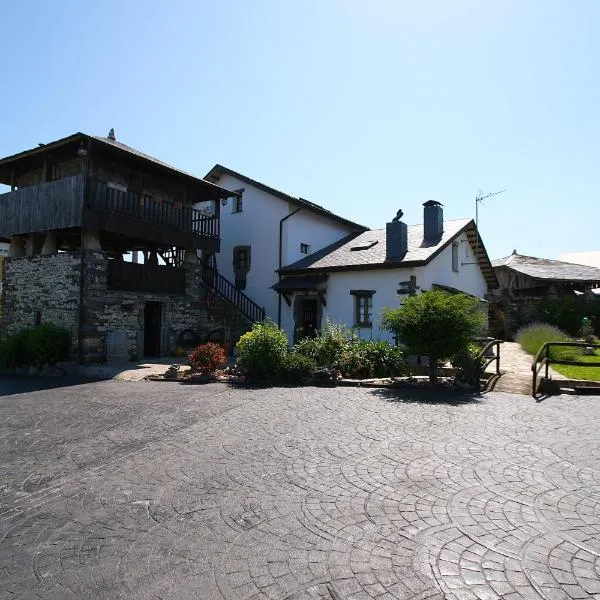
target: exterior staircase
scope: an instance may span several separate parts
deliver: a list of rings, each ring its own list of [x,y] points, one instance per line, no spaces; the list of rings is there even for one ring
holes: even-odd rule
[[[265,309],[257,304],[244,293],[236,288],[234,284],[218,273],[214,267],[204,262],[202,265],[202,280],[217,296],[223,299],[228,303],[235,308],[251,323],[259,322],[265,320]]]

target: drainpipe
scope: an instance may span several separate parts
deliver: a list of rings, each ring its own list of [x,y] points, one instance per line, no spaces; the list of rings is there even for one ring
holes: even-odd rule
[[[282,266],[282,241],[283,223],[288,219],[297,213],[302,210],[303,207],[298,208],[281,219],[279,225],[279,248],[278,271],[278,277],[281,282],[281,275],[279,272]],[[279,291],[278,296],[278,327],[281,328],[281,294]]]

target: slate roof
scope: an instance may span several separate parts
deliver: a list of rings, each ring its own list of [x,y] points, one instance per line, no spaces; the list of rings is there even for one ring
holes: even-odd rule
[[[600,269],[589,266],[515,254],[492,261],[494,269],[504,267],[516,272],[538,279],[557,281],[600,282]]]
[[[444,232],[440,239],[429,243],[424,241],[422,224],[409,226],[407,230],[408,236],[408,250],[402,261],[386,261],[386,229],[373,230],[347,236],[341,240],[281,269],[280,274],[340,271],[346,271],[387,268],[404,268],[424,265],[428,263],[459,235],[465,231],[474,250],[478,236],[473,219],[444,220]],[[478,248],[478,261],[489,287],[497,287],[497,282],[489,258],[480,238],[476,248]],[[365,247],[360,250],[351,250],[358,247]]]
[[[257,188],[286,202],[292,203],[298,207],[306,208],[314,212],[330,218],[336,221],[359,231],[364,231],[369,229],[365,226],[348,220],[334,213],[322,206],[300,197],[294,197],[226,167],[217,163],[204,177],[205,180],[217,180],[223,175],[229,175],[241,181]]]
[[[172,173],[193,179],[196,183],[219,198],[235,196],[240,195],[225,189],[215,184],[177,168],[165,162],[144,153],[119,141],[107,137],[95,136],[80,132],[78,132],[64,138],[6,157],[0,159],[0,167],[6,164],[31,156],[43,154],[53,149],[80,141],[91,140],[135,158],[141,159],[159,168],[168,170]]]

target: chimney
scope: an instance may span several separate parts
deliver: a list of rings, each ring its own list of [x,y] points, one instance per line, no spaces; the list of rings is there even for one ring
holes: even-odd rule
[[[390,222],[386,223],[386,261],[402,261],[407,252],[407,225],[399,220],[402,216],[402,210],[399,210],[395,218]]]
[[[424,241],[434,241],[439,240],[443,233],[443,206],[440,202],[433,200],[429,200],[423,204],[424,208]]]

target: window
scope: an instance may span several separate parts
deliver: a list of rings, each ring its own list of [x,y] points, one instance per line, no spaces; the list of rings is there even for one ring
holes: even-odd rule
[[[459,269],[459,262],[458,258],[459,252],[459,242],[455,241],[452,245],[452,270],[458,273]]]
[[[233,266],[235,278],[235,284],[236,288],[242,290],[246,288],[246,278],[251,266],[251,246],[238,246],[233,248]]]
[[[350,294],[354,296],[355,308],[355,326],[362,327],[371,327],[372,325],[371,319],[373,310],[372,305],[372,298],[375,291],[373,290],[351,290]]]
[[[236,268],[243,270],[248,270],[248,249],[239,249],[237,255],[237,261]]]
[[[242,212],[243,208],[243,200],[242,196],[243,196],[244,189],[239,189],[234,191],[240,195],[233,198],[232,209],[232,213],[235,213]]]
[[[310,245],[309,245],[305,243],[301,243],[300,246],[300,252],[303,254],[310,254]]]

